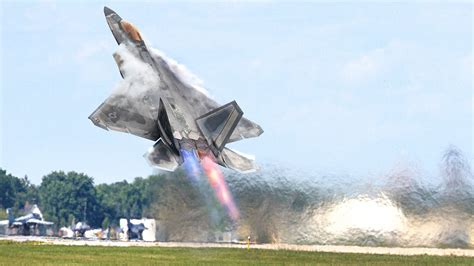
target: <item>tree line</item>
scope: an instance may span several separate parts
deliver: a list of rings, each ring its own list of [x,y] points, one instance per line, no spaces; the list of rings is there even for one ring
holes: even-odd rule
[[[52,221],[58,226],[68,226],[75,222],[84,221],[94,227],[105,227],[118,224],[120,218],[139,218],[149,214],[152,201],[157,198],[157,191],[152,190],[160,186],[159,182],[163,182],[168,178],[164,175],[151,176],[147,178],[136,177],[132,182],[122,181],[109,184],[94,184],[93,178],[85,174],[74,172],[55,171],[43,177],[40,185],[32,184],[26,175],[21,178],[11,175],[5,170],[0,168],[0,219],[6,219],[6,208],[12,208],[16,216],[23,215],[34,203],[40,207],[45,220]]]

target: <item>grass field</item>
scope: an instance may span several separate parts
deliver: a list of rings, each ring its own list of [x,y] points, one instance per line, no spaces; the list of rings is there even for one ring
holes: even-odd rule
[[[132,265],[143,264],[213,264],[217,265],[228,264],[242,265],[255,264],[301,264],[312,265],[325,264],[346,265],[350,264],[357,265],[366,264],[385,265],[474,265],[474,258],[448,256],[444,257],[434,256],[408,256],[374,255],[329,253],[294,251],[221,248],[174,248],[152,247],[111,247],[47,245],[36,242],[26,242],[0,241],[0,265],[15,265],[20,264],[39,265],[81,265],[128,264]]]

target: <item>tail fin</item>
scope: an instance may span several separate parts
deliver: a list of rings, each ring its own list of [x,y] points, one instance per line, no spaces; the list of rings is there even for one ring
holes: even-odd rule
[[[243,113],[238,104],[234,101],[229,103],[211,111],[196,119],[196,123],[209,144],[213,149],[215,155],[219,154],[224,148],[237,125],[242,117]]]
[[[36,204],[34,204],[31,210],[32,215],[33,214],[37,214],[40,218],[40,220],[43,220],[43,216],[42,213],[39,208]]]
[[[11,208],[7,208],[6,210],[8,218],[9,223],[10,225],[14,223],[15,219]]]

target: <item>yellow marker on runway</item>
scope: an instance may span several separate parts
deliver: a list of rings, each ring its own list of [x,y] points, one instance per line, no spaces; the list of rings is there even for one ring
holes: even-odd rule
[[[250,247],[250,236],[248,236],[247,243],[247,248],[249,251]]]

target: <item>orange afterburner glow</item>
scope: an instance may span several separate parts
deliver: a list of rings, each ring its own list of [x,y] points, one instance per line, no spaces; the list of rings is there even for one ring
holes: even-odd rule
[[[210,184],[214,191],[215,195],[218,200],[225,208],[228,214],[233,220],[237,220],[239,217],[239,212],[235,205],[234,201],[226,183],[223,174],[218,167],[211,158],[207,154],[201,158],[201,163],[205,173],[207,176]]]

